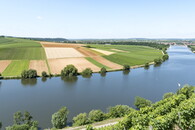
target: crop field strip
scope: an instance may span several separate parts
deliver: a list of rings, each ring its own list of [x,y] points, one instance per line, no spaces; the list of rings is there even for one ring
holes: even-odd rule
[[[29,69],[32,69],[37,70],[37,73],[40,77],[43,71],[44,71],[48,73],[49,73],[49,71],[45,60],[31,60],[29,64]]]
[[[11,62],[3,72],[2,75],[5,76],[20,76],[22,71],[24,70],[28,70],[29,66],[29,60],[15,60]]]
[[[86,59],[95,65],[101,68],[104,67],[109,70],[110,68],[111,70],[111,68],[98,62],[92,58],[90,57],[86,57]]]
[[[0,73],[2,73],[7,67],[11,62],[11,60],[0,60]]]

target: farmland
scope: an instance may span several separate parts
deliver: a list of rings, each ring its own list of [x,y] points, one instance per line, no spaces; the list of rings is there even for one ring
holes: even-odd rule
[[[161,51],[150,47],[144,46],[125,45],[124,45],[89,45],[92,47],[97,49],[101,49],[107,51],[114,52],[116,52],[110,55],[104,55],[103,57],[109,60],[110,61],[114,62],[121,65],[127,64],[131,66],[137,65],[141,65],[147,63],[147,62],[151,62],[156,58],[162,57],[162,53]]]
[[[19,76],[23,70],[32,69],[36,69],[39,76],[44,71],[53,74],[60,74],[61,70],[67,65],[71,64],[78,68],[78,71],[81,72],[86,68],[91,68],[95,72],[99,72],[102,67],[104,67],[108,70],[117,70],[122,69],[124,64],[127,64],[131,66],[142,65],[146,63],[151,62],[156,58],[162,57],[162,51],[149,47],[145,46],[125,45],[108,45],[90,44],[90,47],[85,47],[85,44],[71,44],[65,43],[43,42],[39,42],[31,40],[15,38],[0,38],[0,72],[4,76]]]

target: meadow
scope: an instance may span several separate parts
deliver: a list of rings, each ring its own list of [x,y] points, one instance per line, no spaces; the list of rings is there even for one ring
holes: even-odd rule
[[[10,38],[0,38],[0,60],[39,60],[46,59],[45,53],[44,50],[41,45],[37,42],[29,40],[24,39]]]
[[[114,54],[108,55],[103,55],[103,57],[115,63],[122,65],[127,64],[131,66],[137,65],[141,65],[150,62],[154,62],[152,61],[156,58],[162,57],[162,55],[163,55],[161,51],[150,47],[144,46],[126,45],[96,45],[92,44],[94,45],[90,45],[90,47],[98,49],[100,49],[108,51],[115,52]]]

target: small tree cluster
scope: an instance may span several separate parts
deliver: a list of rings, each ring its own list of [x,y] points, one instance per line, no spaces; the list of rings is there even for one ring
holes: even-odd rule
[[[85,68],[87,69],[83,70],[81,74],[83,75],[81,76],[88,77],[92,76],[93,70],[92,72],[91,68]]]
[[[63,77],[67,77],[68,76],[69,77],[73,76],[77,76],[78,72],[77,68],[73,65],[67,65],[61,72],[61,76]]]
[[[67,108],[65,107],[60,108],[62,109],[58,109],[60,110],[52,115],[52,120],[51,121],[53,125],[54,128],[61,129],[65,127],[67,123],[67,116],[69,112]]]
[[[144,67],[147,68],[149,68],[149,63],[145,63]]]
[[[123,70],[129,70],[130,68],[130,66],[128,65],[123,65]]]
[[[105,74],[107,71],[105,67],[102,67],[100,71],[101,74]]]
[[[29,78],[36,78],[37,76],[37,71],[32,69],[28,70],[24,70],[21,74],[21,77],[26,79]]]
[[[162,63],[162,59],[160,58],[156,58],[158,59],[154,59],[154,64],[157,65],[161,64]]]
[[[113,107],[110,107],[109,109],[108,116],[111,118],[115,118],[122,117],[130,113],[132,109],[128,106],[126,105],[117,105]]]
[[[14,113],[14,125],[6,127],[6,130],[38,130],[38,122],[31,119],[33,119],[33,118],[30,114],[30,113],[26,111],[25,113],[24,111],[24,114],[19,111],[19,112]]]
[[[48,76],[47,72],[43,71],[42,73],[42,77],[47,77]]]
[[[164,61],[169,59],[169,57],[166,53],[164,56],[163,54],[162,60]]]
[[[151,106],[152,102],[151,101],[138,96],[136,96],[134,104],[138,109],[148,106]]]

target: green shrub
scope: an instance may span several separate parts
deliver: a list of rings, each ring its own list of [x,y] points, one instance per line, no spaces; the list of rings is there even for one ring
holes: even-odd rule
[[[83,75],[81,76],[87,77],[92,75],[93,71],[92,72],[91,68],[85,68],[87,69],[83,70],[81,74]]]
[[[111,107],[109,109],[108,116],[111,118],[115,118],[122,117],[130,113],[131,109],[132,110],[129,106],[125,105],[115,105],[117,106]]]
[[[67,123],[67,116],[69,112],[67,108],[66,107],[62,107],[60,110],[52,115],[52,120],[51,121],[53,125],[54,128],[61,129],[65,127]]]
[[[129,70],[130,68],[130,66],[128,65],[123,65],[123,70]]]
[[[149,63],[145,63],[144,67],[147,68],[149,67]]]
[[[73,126],[79,126],[88,124],[87,113],[80,113],[80,114],[73,118]]]
[[[175,94],[171,92],[168,93],[166,93],[163,95],[163,99],[165,99],[173,96]]]
[[[148,106],[151,106],[152,102],[151,101],[138,96],[136,96],[134,104],[138,109]]]
[[[166,53],[165,56],[164,54],[162,58],[163,60],[164,61],[169,59],[169,57]]]
[[[102,67],[100,71],[101,74],[105,74],[107,71],[105,67]]]
[[[42,77],[47,77],[47,75],[48,77],[47,72],[43,71],[42,73]]]
[[[105,114],[100,110],[94,110],[90,111],[90,112],[88,116],[89,122],[91,123],[100,121],[104,120],[105,116]]]
[[[78,72],[77,68],[73,65],[67,65],[61,72],[61,76],[66,77],[67,76],[71,77],[72,76],[77,76]]]
[[[161,64],[162,63],[162,59],[160,58],[156,58],[158,59],[154,59],[154,64],[157,65]]]
[[[37,76],[37,71],[32,69],[28,70],[24,70],[21,74],[21,77],[26,79],[27,78],[36,78]]]

